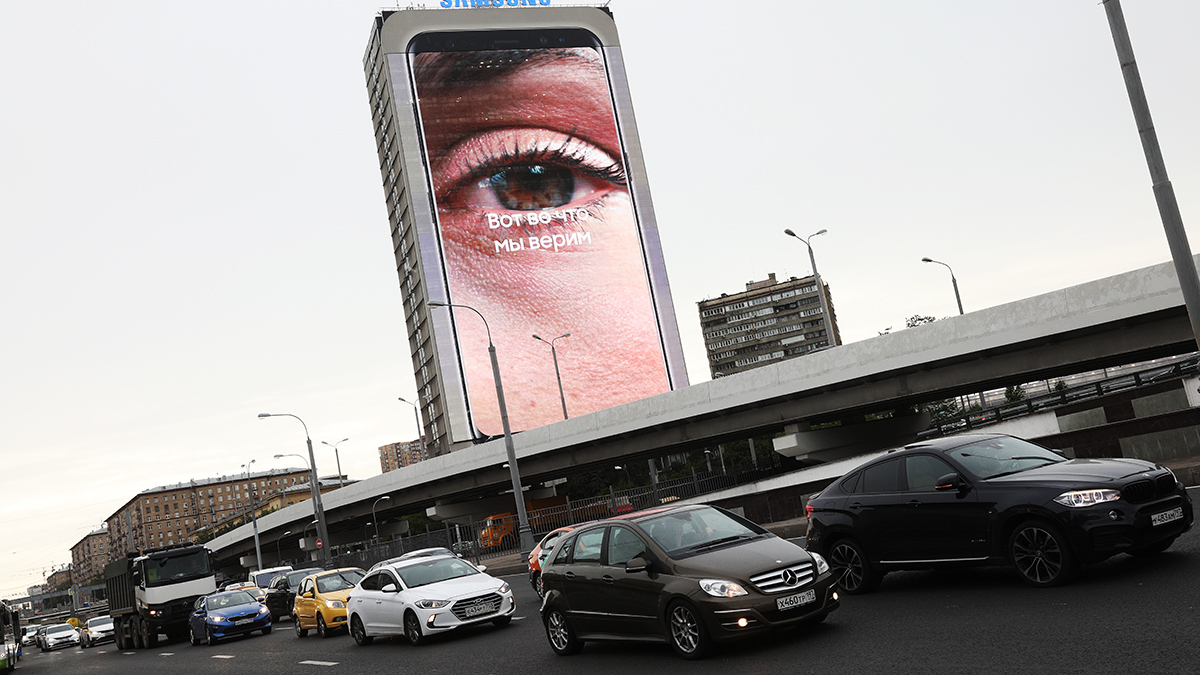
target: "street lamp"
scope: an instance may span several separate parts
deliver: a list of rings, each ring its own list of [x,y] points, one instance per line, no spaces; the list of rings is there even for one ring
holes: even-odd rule
[[[281,545],[282,539],[293,533],[290,531],[286,531],[281,534],[277,540],[277,559],[281,560]]]
[[[633,481],[628,469],[620,465],[615,465],[614,468],[616,470],[625,472],[629,481],[631,488],[633,485]]]
[[[457,307],[467,309],[477,314],[484,323],[489,342],[488,349],[492,367],[502,424],[511,480],[518,517],[520,543],[522,552],[532,551],[534,544],[523,497],[520,478],[505,401],[496,351],[486,319],[478,310],[467,305],[432,301],[427,303],[431,307]]]
[[[326,521],[322,503],[314,452],[306,424],[296,415],[284,413],[283,414],[259,413],[258,418],[264,418],[278,416],[285,416],[294,418],[300,421],[305,431],[309,459],[310,479],[310,485],[314,508],[314,513],[317,523],[317,535],[323,546],[318,549],[318,557],[323,567],[328,568],[330,563],[327,546],[329,541]],[[275,460],[285,456],[295,456],[300,457],[300,455],[292,455],[276,454]]]
[[[934,260],[928,257],[924,257],[920,260],[925,263],[933,263],[945,266],[950,271],[952,283],[960,316],[964,314],[963,307],[955,276],[951,267],[946,263]]]
[[[337,447],[340,443],[348,441],[348,438],[345,438],[334,444],[329,444],[328,442],[322,441],[322,443],[334,449],[335,453],[335,458],[337,465],[339,484],[339,488],[344,487],[344,483],[340,466],[340,458]]]
[[[535,334],[531,336],[537,340],[547,344],[551,346],[552,354],[560,396],[563,411],[564,419],[569,419],[567,411],[559,367],[556,354],[556,350],[554,342],[565,337],[570,337],[570,333],[566,333],[548,341]]]
[[[403,403],[410,405],[414,408],[414,417],[418,434],[418,440],[420,440],[422,448],[422,460],[428,459],[427,455],[428,451],[425,441],[424,432],[420,419],[418,406],[414,403],[408,401],[402,397],[398,397],[398,400]]]
[[[387,500],[391,500],[390,496],[384,494],[384,496],[377,498],[372,505],[372,520],[375,525],[375,536],[377,543],[379,540],[379,535],[378,520],[375,514],[376,505],[381,501]]]
[[[830,315],[828,302],[823,284],[818,272],[814,253],[809,240],[814,237],[828,233],[826,229],[822,229],[806,238],[801,237],[790,229],[784,229],[785,235],[793,237],[805,243],[810,257],[810,262],[817,288],[823,315],[827,330],[828,344],[835,347],[838,343],[833,328],[832,319]]]
[[[259,532],[257,527],[256,510],[253,493],[250,489],[249,465],[257,461],[253,459],[240,467],[245,470],[246,480],[246,487],[251,504],[251,510],[256,557],[256,566],[259,570],[263,569],[262,557],[260,543]]]

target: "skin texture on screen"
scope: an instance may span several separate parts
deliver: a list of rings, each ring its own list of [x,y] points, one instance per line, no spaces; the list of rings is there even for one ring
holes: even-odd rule
[[[569,416],[574,417],[668,391],[669,385],[634,212],[602,58],[590,48],[416,54],[413,63],[423,131],[432,177],[451,302],[472,306],[487,318],[497,350],[511,427],[519,431],[563,419],[550,347],[532,337],[535,333],[548,340],[568,332],[572,335],[555,342]],[[493,436],[502,432],[483,322],[470,310],[455,308],[455,318],[472,414],[479,432]]]

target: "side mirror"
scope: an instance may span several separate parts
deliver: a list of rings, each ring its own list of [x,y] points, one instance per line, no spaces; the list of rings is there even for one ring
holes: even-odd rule
[[[395,593],[399,590],[394,583],[388,583],[383,586],[380,590],[386,593]]]
[[[308,598],[310,599],[314,597],[314,593],[312,591],[308,591],[308,592],[303,593],[302,592],[301,597]]]
[[[486,572],[487,568],[488,567],[484,565],[480,565],[476,567],[481,573]]]
[[[643,572],[648,570],[650,566],[649,562],[643,557],[644,553],[633,558],[626,563],[625,570],[627,574]]]
[[[955,472],[944,475],[935,482],[935,491],[941,491],[962,490],[968,487],[959,474]]]

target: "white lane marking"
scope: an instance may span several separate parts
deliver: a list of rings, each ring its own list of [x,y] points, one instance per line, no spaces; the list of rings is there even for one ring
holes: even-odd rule
[[[122,652],[123,655],[134,655],[137,653],[135,652],[130,651],[128,652]]]
[[[172,656],[176,654],[172,653],[166,652],[168,653],[161,653],[158,655],[163,656]]]
[[[519,620],[523,620],[527,617],[521,616],[514,616],[513,619],[519,621]]]
[[[333,662],[310,660],[300,661],[299,664],[303,665],[333,666],[338,665],[338,662]]]
[[[234,655],[214,655],[210,658],[217,659],[230,659],[234,658]]]

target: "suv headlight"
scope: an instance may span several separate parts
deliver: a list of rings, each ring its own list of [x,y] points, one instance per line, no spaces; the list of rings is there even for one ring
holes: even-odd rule
[[[439,609],[445,607],[450,604],[449,600],[443,600],[423,599],[417,601],[414,603],[418,608],[425,609]]]
[[[725,597],[729,598],[748,595],[747,591],[739,584],[732,581],[716,579],[703,579],[699,581],[701,589],[711,596],[718,597]]]
[[[826,560],[821,555],[811,551],[809,554],[813,559],[817,568],[818,575],[823,574],[829,571],[829,566]]]
[[[1092,506],[1120,499],[1120,491],[1110,489],[1094,489],[1092,490],[1085,490],[1065,492],[1054,498],[1053,501],[1067,507],[1078,508]]]

